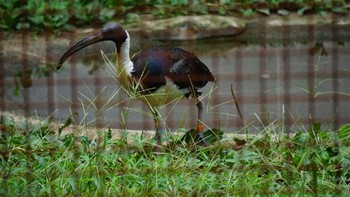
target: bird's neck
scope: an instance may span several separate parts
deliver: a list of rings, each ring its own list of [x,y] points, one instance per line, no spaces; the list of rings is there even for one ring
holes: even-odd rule
[[[128,33],[126,30],[127,35],[127,39],[125,41],[121,46],[119,52],[117,52],[117,77],[119,81],[124,87],[128,84],[130,83],[131,75],[132,70],[133,72],[133,64],[131,60],[130,59],[129,53],[130,49],[130,38]]]

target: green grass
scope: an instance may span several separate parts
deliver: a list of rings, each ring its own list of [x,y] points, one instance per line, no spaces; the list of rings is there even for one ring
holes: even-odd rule
[[[126,135],[118,139],[113,137],[113,132],[106,130],[98,131],[93,139],[86,136],[80,136],[71,134],[57,135],[58,131],[52,130],[47,122],[33,124],[15,121],[7,117],[3,116],[1,120],[1,129],[3,133],[1,140],[0,173],[1,196],[63,196],[67,195],[90,196],[137,196],[221,196],[244,195],[295,195],[346,196],[350,194],[350,125],[345,125],[335,131],[322,131],[317,123],[309,131],[303,130],[292,136],[282,135],[279,125],[272,124],[267,126],[257,135],[247,135],[246,140],[230,139],[226,138],[207,147],[194,147],[183,143],[175,143],[170,147],[164,147],[160,155],[153,153],[154,143],[151,139],[143,139]],[[129,137],[133,143],[127,143]]]

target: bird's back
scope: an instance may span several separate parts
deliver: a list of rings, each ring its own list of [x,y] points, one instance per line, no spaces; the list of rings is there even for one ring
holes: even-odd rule
[[[204,87],[209,81],[215,82],[215,79],[205,64],[199,60],[196,56],[189,52],[179,48],[152,48],[154,49],[143,50],[138,53],[131,59],[134,65],[134,69],[132,73],[133,77],[140,81],[145,89],[152,93],[164,85],[170,80],[180,89],[188,89],[195,92],[200,88]]]

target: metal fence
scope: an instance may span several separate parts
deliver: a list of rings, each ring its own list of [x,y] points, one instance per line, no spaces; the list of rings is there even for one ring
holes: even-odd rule
[[[204,123],[209,128],[221,128],[228,132],[240,130],[245,124],[252,129],[259,128],[271,123],[283,125],[287,132],[296,130],[300,127],[307,127],[314,122],[319,122],[323,125],[336,128],[342,124],[349,123],[350,111],[350,87],[349,26],[329,25],[285,25],[278,28],[270,27],[263,18],[256,22],[255,26],[240,36],[183,42],[160,41],[144,38],[136,32],[131,32],[132,53],[149,46],[167,46],[181,47],[193,52],[211,69],[218,83],[208,85],[203,91],[205,104]],[[113,45],[106,43],[95,45],[73,56],[61,71],[55,72],[54,64],[65,50],[87,34],[81,33],[63,34],[53,39],[50,35],[42,35],[34,39],[30,32],[22,32],[12,36],[6,36],[0,31],[0,107],[2,112],[10,112],[28,117],[38,115],[60,121],[72,115],[77,125],[110,128],[123,128],[139,130],[152,130],[154,125],[147,106],[140,101],[129,99],[124,91],[120,89],[119,85],[106,69],[100,53],[101,48],[113,60]],[[197,110],[193,100],[184,100],[167,105],[161,110],[163,126],[171,130],[195,128]],[[231,83],[242,113],[244,122],[239,117],[231,91]]]

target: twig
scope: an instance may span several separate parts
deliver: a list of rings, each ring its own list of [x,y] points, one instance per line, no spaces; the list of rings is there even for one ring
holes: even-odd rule
[[[242,121],[244,124],[244,120],[238,104],[238,102],[234,93],[233,89],[233,85],[231,82],[231,94],[235,103],[237,110]]]

